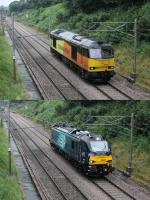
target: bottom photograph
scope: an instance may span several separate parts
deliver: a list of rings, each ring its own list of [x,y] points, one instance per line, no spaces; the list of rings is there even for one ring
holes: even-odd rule
[[[142,200],[150,200],[150,123],[150,101],[63,101],[59,100],[55,101],[14,101],[2,100],[0,103],[0,200],[77,200],[122,200]]]

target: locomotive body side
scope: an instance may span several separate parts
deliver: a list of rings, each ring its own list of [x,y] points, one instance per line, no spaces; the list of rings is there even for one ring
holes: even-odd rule
[[[77,163],[79,160],[79,152],[77,150],[77,145],[76,148],[72,145],[76,144],[74,143],[79,144],[79,142],[74,138],[73,138],[66,133],[62,131],[57,129],[58,128],[52,128],[52,133],[50,141],[51,145],[56,148],[60,151],[67,156],[68,156],[69,159],[72,159],[76,161]]]

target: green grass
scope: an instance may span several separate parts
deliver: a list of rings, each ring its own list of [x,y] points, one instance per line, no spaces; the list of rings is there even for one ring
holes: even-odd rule
[[[0,35],[0,99],[26,99],[27,97],[27,96],[23,87],[22,83],[17,74],[17,83],[15,84],[13,83],[12,64],[12,53],[9,44],[8,44],[6,39],[4,36]]]
[[[140,184],[145,186],[148,187],[150,186],[150,170],[149,166],[150,162],[150,157],[148,156],[148,152],[146,152],[137,146],[134,145],[133,150],[133,170],[132,179],[136,181]],[[128,165],[128,140],[122,137],[121,139],[121,137],[114,140],[112,140],[111,145],[112,143],[113,160],[113,164],[119,169],[123,171],[127,169],[126,168]]]
[[[150,74],[150,43],[142,42],[141,42],[137,51],[137,80],[136,84],[148,90],[149,90],[150,86],[150,78],[149,80]],[[116,71],[120,74],[129,77],[132,70],[132,66],[133,66],[132,62],[133,54],[131,50],[127,47],[123,47],[120,45],[115,47],[116,66]]]
[[[150,7],[150,3],[148,3],[139,8],[135,6],[132,7],[127,10],[123,10],[122,8],[107,9],[102,8],[92,13],[87,14],[80,12],[75,15],[71,15],[62,2],[47,8],[34,9],[28,10],[18,14],[17,20],[21,21],[26,24],[32,26],[41,31],[48,32],[48,22],[50,16],[50,24],[51,30],[57,28],[62,28],[84,34],[88,32],[86,30],[91,21],[133,21],[136,17],[143,27],[143,20],[150,21],[150,15],[148,11]],[[133,38],[124,35],[121,41],[118,45],[113,42],[112,43],[115,49],[116,71],[120,74],[126,76],[130,76],[132,68],[132,58]],[[149,80],[150,72],[150,42],[146,42],[138,40],[137,57],[137,80],[136,84],[146,89],[150,89],[150,78]],[[121,37],[119,33],[117,36],[117,32],[110,40],[110,37],[106,37],[105,33],[99,32],[91,32],[90,36],[95,38],[99,40],[107,41],[113,41],[116,37]],[[140,34],[140,28],[138,31],[138,38]],[[131,29],[134,27],[130,27]]]
[[[7,150],[8,148],[7,144],[7,140],[6,136],[3,131],[1,127],[0,130],[0,200],[23,200],[23,196],[20,185],[19,184],[17,171],[13,161],[13,176],[8,176],[8,154]]]
[[[58,26],[57,19],[57,15],[58,15],[63,12],[64,14],[66,11],[63,4],[58,4],[47,8],[43,8],[27,10],[26,12],[21,13],[20,12],[16,18],[19,21],[21,21],[28,25],[36,27],[39,30],[47,32],[48,31],[49,23],[49,16],[50,18],[50,25],[51,29],[52,29],[57,26]]]

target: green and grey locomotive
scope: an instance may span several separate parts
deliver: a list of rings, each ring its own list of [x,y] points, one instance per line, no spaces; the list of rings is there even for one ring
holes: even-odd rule
[[[50,140],[50,143],[53,148],[58,150],[66,156],[68,160],[72,161],[75,165],[83,170],[86,174],[91,175],[107,175],[108,173],[113,171],[112,162],[112,158],[111,149],[109,143],[100,136],[92,134],[91,133],[87,131],[83,131],[70,127],[56,125],[51,128],[52,132]]]

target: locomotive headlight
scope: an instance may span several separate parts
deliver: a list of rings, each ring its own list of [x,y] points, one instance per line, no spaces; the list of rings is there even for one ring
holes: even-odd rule
[[[114,66],[108,66],[108,69],[114,69]]]
[[[95,67],[90,67],[90,70],[95,70]]]
[[[90,160],[89,163],[92,164],[96,161]]]

